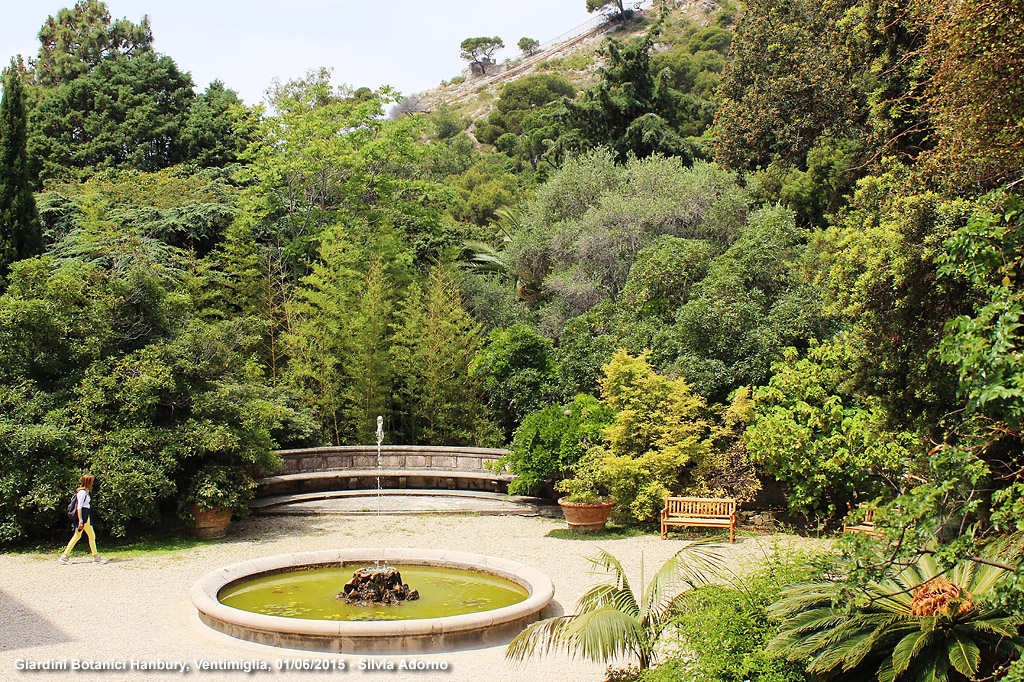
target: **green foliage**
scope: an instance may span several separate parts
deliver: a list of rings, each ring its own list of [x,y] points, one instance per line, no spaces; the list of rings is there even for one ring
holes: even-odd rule
[[[998,193],[988,196],[989,208],[980,208],[966,225],[945,240],[943,253],[938,254],[939,275],[945,277],[963,277],[971,282],[977,294],[977,307],[973,314],[958,316],[947,323],[945,336],[939,345],[941,359],[957,368],[961,395],[966,399],[969,413],[985,416],[1005,423],[1017,431],[1024,423],[1024,375],[1019,361],[1022,341],[1019,331],[1024,310],[1021,304],[1019,280],[1024,262],[1024,200],[1012,194]]]
[[[470,367],[481,345],[478,326],[462,308],[452,275],[441,266],[431,272],[425,290],[414,284],[409,289],[398,311],[399,323],[392,349],[394,366],[404,368],[397,382],[396,399],[398,406],[398,432],[404,436],[405,442],[435,445],[489,445],[495,438],[494,427],[489,420],[482,378],[471,376]]]
[[[186,161],[187,147],[182,136],[194,98],[193,85],[190,74],[181,72],[171,58],[146,49],[135,53],[101,60],[87,71],[42,93],[42,98],[29,115],[29,153],[37,179],[80,179],[106,168],[132,168],[149,172]]]
[[[138,523],[154,525],[178,516],[177,504],[200,469],[219,466],[244,471],[248,484],[230,494],[252,493],[251,478],[273,468],[275,442],[304,442],[311,426],[286,392],[269,387],[251,354],[260,323],[252,318],[210,324],[200,319],[187,292],[204,288],[187,281],[193,276],[175,250],[130,231],[117,231],[86,213],[84,225],[67,236],[48,257],[21,261],[12,273],[9,291],[0,298],[0,351],[4,358],[2,402],[5,470],[0,488],[0,542],[41,534],[59,522],[58,503],[82,473],[93,472],[100,481],[93,501],[103,526],[121,536]]]
[[[486,144],[494,144],[499,151],[515,159],[528,161],[535,172],[541,169],[541,162],[546,161],[550,166],[557,162],[558,150],[554,142],[558,135],[557,117],[562,98],[573,99],[576,95],[576,89],[561,76],[549,74],[533,74],[503,85],[499,99],[495,102],[496,110],[486,120],[477,122],[475,133],[478,140]]]
[[[483,378],[484,386],[493,418],[508,440],[524,418],[552,399],[554,392],[555,368],[551,343],[526,325],[518,324],[505,329],[495,329],[489,334],[487,343],[474,360],[470,370],[472,374]]]
[[[705,583],[707,574],[718,569],[720,560],[716,547],[692,542],[668,560],[652,577],[641,595],[633,591],[623,566],[614,556],[604,551],[589,561],[610,576],[607,581],[591,587],[578,601],[576,613],[547,619],[530,625],[511,642],[506,651],[506,659],[521,661],[537,653],[543,655],[558,650],[599,662],[609,662],[617,656],[628,654],[637,660],[641,670],[647,669],[656,659],[658,646],[670,625],[684,594],[681,590]]]
[[[499,467],[508,467],[517,477],[509,486],[509,493],[518,494],[534,491],[545,482],[565,475],[572,466],[582,458],[589,447],[600,441],[602,430],[612,421],[612,411],[592,396],[580,394],[568,405],[550,405],[527,416],[516,431],[510,453],[497,462]]]
[[[209,84],[206,91],[196,97],[190,108],[188,117],[180,131],[186,158],[202,167],[223,167],[235,162],[250,141],[243,137],[240,127],[243,104],[235,92],[216,79]]]
[[[848,336],[840,336],[830,342],[812,347],[806,358],[799,358],[795,349],[787,349],[784,360],[775,367],[775,374],[767,385],[755,390],[756,411],[753,422],[745,433],[751,461],[787,484],[789,508],[798,513],[836,517],[844,515],[848,504],[889,493],[880,474],[889,471],[901,471],[904,459],[914,455],[920,441],[915,433],[892,431],[887,424],[887,414],[877,401],[857,390],[851,366],[857,350]]]
[[[563,396],[573,395],[581,393],[596,394],[602,368],[610,359],[616,348],[617,340],[607,327],[605,309],[600,304],[591,310],[568,321],[562,331],[559,344],[555,354],[560,389]]]
[[[1022,244],[1022,203],[1020,197],[1003,191],[987,196],[966,224],[946,239],[938,258],[940,275],[944,279],[962,278],[972,284],[973,311],[949,320],[938,348],[940,358],[957,372],[961,413],[951,427],[942,446],[932,453],[928,481],[909,492],[905,501],[920,529],[930,534],[941,531],[942,522],[959,526],[963,531],[965,544],[984,537],[993,531],[1010,532],[1024,528],[1024,507],[1021,502],[1024,485],[1021,451],[1021,428],[1023,416],[1019,394],[1022,384],[1020,361],[1020,298],[1019,273],[1024,251]]]
[[[1024,28],[1019,21],[1007,21],[1016,8],[1011,1],[990,2],[971,0],[948,8],[930,7],[928,41],[922,52],[926,68],[935,74],[928,86],[927,104],[936,128],[938,143],[924,166],[938,184],[952,188],[989,187],[1018,180],[1024,173],[1024,138],[1016,111],[1024,93]]]
[[[785,619],[779,636],[770,643],[770,649],[794,661],[807,662],[807,673],[842,680],[860,680],[873,675],[882,681],[919,680],[967,680],[984,678],[1024,653],[1024,641],[1019,632],[1021,620],[993,606],[996,585],[1007,572],[1003,569],[966,560],[945,568],[928,554],[891,576],[856,587],[838,582],[812,582],[789,587],[769,612],[773,617]],[[989,558],[1012,562],[1020,553],[1019,545],[1007,551],[1006,544],[994,548]]]
[[[653,35],[649,34],[642,39],[625,45],[611,39],[604,50],[608,65],[600,70],[601,81],[598,85],[586,91],[576,101],[565,100],[565,113],[558,116],[563,129],[558,143],[568,150],[581,151],[601,147],[612,148],[620,164],[632,155],[641,158],[656,154],[680,157],[686,166],[705,156],[699,144],[690,138],[700,135],[711,121],[712,113],[710,105],[673,88],[667,70],[656,74],[652,68],[650,54],[653,44]]]
[[[730,175],[702,161],[689,168],[678,158],[655,157],[629,160],[624,167],[616,166],[609,152],[597,151],[565,164],[538,192],[526,211],[526,228],[515,236],[509,248],[517,269],[541,274],[544,292],[551,300],[543,314],[549,319],[544,330],[556,337],[567,319],[581,314],[602,301],[615,299],[626,284],[630,270],[640,252],[662,236],[708,240],[714,250],[734,240],[746,217],[746,197]]]
[[[672,35],[673,49],[666,52],[660,52],[651,58],[652,69],[656,74],[667,68],[671,77],[671,85],[684,94],[691,94],[704,100],[711,101],[720,82],[732,42],[733,32],[719,26],[698,27],[693,25],[687,25],[680,36]]]
[[[310,72],[306,78],[280,85],[274,96],[275,116],[264,116],[259,109],[245,121],[244,134],[253,141],[242,156],[248,162],[243,177],[249,181],[247,213],[270,229],[265,241],[282,243],[284,263],[299,274],[316,252],[316,245],[326,227],[334,225],[350,226],[353,241],[391,254],[397,248],[426,259],[438,255],[442,193],[437,185],[419,176],[418,165],[425,151],[415,143],[427,121],[409,115],[389,122],[382,117],[384,105],[395,100],[395,94],[385,88],[368,97],[356,97],[331,88],[329,71]]]
[[[814,281],[826,291],[825,301],[829,312],[836,313],[871,352],[871,357],[855,364],[861,383],[882,400],[899,427],[914,429],[937,424],[956,402],[956,377],[935,353],[946,321],[970,308],[964,282],[956,278],[937,278],[936,258],[942,251],[942,243],[974,210],[971,202],[923,190],[913,181],[908,168],[891,163],[886,173],[861,179],[850,207],[834,227],[815,235],[809,244],[807,261]],[[938,432],[932,438],[942,440]]]
[[[47,191],[40,195],[41,215],[45,237],[50,244],[58,241],[77,228],[86,216],[120,225],[177,247],[187,248],[204,257],[221,241],[238,212],[235,206],[239,191],[226,171],[217,169],[200,169],[190,166],[177,166],[150,173],[129,169],[108,171],[96,175],[84,182],[50,183]]]
[[[346,357],[354,345],[352,339],[356,328],[351,313],[361,277],[357,269],[367,255],[346,240],[333,235],[321,244],[319,261],[313,264],[311,270],[294,293],[287,316],[292,320],[289,332],[282,337],[288,358],[285,374],[287,383],[297,391],[315,415],[320,427],[321,438],[328,443],[341,444],[350,438],[341,413],[347,376]]]
[[[685,468],[704,459],[708,452],[707,433],[709,424],[704,420],[706,405],[700,397],[694,395],[682,380],[670,380],[653,372],[644,356],[636,358],[619,349],[604,368],[604,375],[600,383],[602,402],[615,412],[615,421],[603,433],[604,445],[595,448],[592,455],[599,463],[599,477],[617,503],[614,513],[619,518],[635,521],[651,521],[660,512],[665,496],[681,491],[684,484],[682,475]]]
[[[474,63],[481,64],[488,62],[492,62],[492,57],[495,52],[504,47],[504,42],[499,36],[487,37],[466,38],[460,45],[460,57]]]
[[[187,490],[182,497],[183,506],[195,504],[200,510],[230,510],[236,515],[243,515],[248,512],[248,503],[254,495],[257,483],[240,467],[206,466],[193,477]]]
[[[631,346],[643,344],[655,350],[660,365],[671,367],[704,395],[720,401],[738,385],[766,383],[771,374],[771,364],[781,358],[783,348],[793,344],[805,348],[809,337],[831,334],[835,323],[826,315],[818,288],[801,283],[798,271],[804,249],[791,212],[778,206],[752,212],[737,238],[724,252],[688,269],[707,273],[687,288],[681,284],[673,296],[659,308],[628,307],[623,315],[627,325],[634,327]],[[642,333],[650,328],[638,323],[646,318],[654,322],[650,337]],[[667,331],[662,326],[673,323]]]
[[[42,253],[41,223],[32,191],[32,183],[28,168],[25,99],[19,70],[13,65],[3,73],[3,92],[0,101],[0,286],[2,286],[12,262]]]
[[[389,417],[390,401],[396,368],[392,366],[389,351],[393,324],[393,285],[380,259],[372,261],[365,277],[362,291],[348,319],[348,324],[354,327],[350,348],[343,364],[350,381],[343,394],[345,419],[357,443],[370,443],[374,439],[377,416]]]
[[[481,226],[485,226],[497,218],[500,209],[514,205],[523,194],[523,188],[519,178],[507,171],[499,158],[478,158],[475,163],[460,174],[448,177],[444,182],[457,192],[458,200],[452,212],[456,219]]]
[[[97,0],[79,0],[71,9],[63,8],[54,16],[49,16],[38,34],[40,45],[38,59],[32,63],[38,82],[45,86],[57,86],[70,82],[94,69],[101,61],[126,56],[151,49],[153,38],[147,16],[138,25],[125,18],[113,21],[104,2]]]
[[[859,161],[847,167],[865,167],[884,153],[900,153],[915,157],[926,145],[927,129],[919,104],[922,74],[917,53],[927,32],[919,23],[918,2],[877,3],[866,0],[793,0],[781,3],[767,0],[747,2],[732,45],[733,58],[721,84],[721,101],[715,117],[715,159],[732,169],[758,169],[776,163],[785,168],[807,169],[807,155],[822,136],[852,141]]]
[[[813,564],[815,555],[776,546],[762,559],[722,585],[700,586],[687,594],[676,621],[676,641],[673,646],[681,654],[667,659],[662,665],[638,677],[639,682],[660,682],[672,679],[681,682],[746,682],[802,682],[805,678],[800,664],[789,662],[777,654],[766,651],[766,646],[776,634],[781,621],[768,615],[768,610],[785,588],[818,576]]]
[[[523,37],[518,41],[517,45],[523,54],[528,57],[533,55],[536,52],[540,45],[539,41],[528,37]]]
[[[606,7],[610,7],[617,8],[620,14],[624,14],[625,10],[624,9],[622,0],[586,0],[586,8],[589,14],[595,12],[593,11],[601,10]]]

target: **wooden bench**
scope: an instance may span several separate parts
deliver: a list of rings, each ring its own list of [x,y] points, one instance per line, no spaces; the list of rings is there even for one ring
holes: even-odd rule
[[[734,498],[721,499],[707,498],[669,497],[666,501],[666,505],[661,514],[661,538],[666,539],[669,526],[729,528],[730,538],[730,543],[734,543],[736,520],[736,502]]]
[[[862,504],[858,506],[858,511],[864,511],[864,519],[859,523],[851,525],[844,521],[844,533],[849,532],[854,533],[859,532],[878,537],[880,535],[876,532],[873,520],[874,509]],[[851,514],[854,511],[851,507]]]

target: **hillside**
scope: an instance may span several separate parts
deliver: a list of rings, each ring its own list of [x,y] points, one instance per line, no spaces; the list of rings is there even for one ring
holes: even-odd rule
[[[601,15],[541,44],[540,49],[534,55],[507,60],[502,64],[507,70],[491,75],[473,76],[468,67],[459,75],[431,89],[412,95],[407,106],[413,111],[432,111],[442,104],[474,120],[488,115],[503,86],[508,83],[537,73],[552,73],[563,77],[580,91],[598,82],[597,69],[604,64],[598,51],[608,37],[629,38],[642,34],[657,20],[660,7],[647,6],[637,12],[633,21],[625,25],[610,21]],[[661,51],[673,49],[677,32],[672,28],[686,25],[708,26],[712,21],[714,13],[727,4],[718,0],[677,0],[675,7],[669,10],[663,42],[658,44]]]

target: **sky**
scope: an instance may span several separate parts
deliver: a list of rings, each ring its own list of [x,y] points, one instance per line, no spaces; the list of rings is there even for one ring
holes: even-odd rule
[[[586,12],[584,0],[447,0],[440,2],[394,0],[106,0],[112,18],[126,17],[136,23],[148,14],[154,38],[154,49],[173,58],[182,70],[190,71],[199,91],[218,78],[250,104],[258,103],[275,78],[283,80],[300,77],[309,69],[324,66],[333,69],[333,83],[376,88],[387,84],[407,95],[430,88],[460,73],[467,63],[459,57],[459,45],[466,37],[501,36],[507,47],[497,58],[518,56],[517,41],[526,35],[543,43],[594,18]],[[13,55],[35,56],[38,50],[37,33],[48,16],[74,4],[74,0],[0,0],[0,58],[5,65]]]

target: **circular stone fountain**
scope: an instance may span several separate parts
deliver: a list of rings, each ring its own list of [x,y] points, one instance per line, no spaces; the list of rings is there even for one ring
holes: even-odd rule
[[[554,589],[550,579],[538,570],[511,560],[464,552],[421,549],[346,549],[270,556],[237,563],[209,573],[194,584],[190,595],[202,621],[211,628],[238,638],[274,646],[339,653],[394,654],[436,652],[500,644],[540,617],[543,610],[553,599]],[[247,579],[303,569],[373,564],[376,560],[400,569],[404,566],[423,566],[459,569],[500,577],[518,585],[527,593],[524,599],[509,606],[458,615],[409,619],[367,620],[320,620],[263,614],[231,607],[221,602],[219,597]]]

